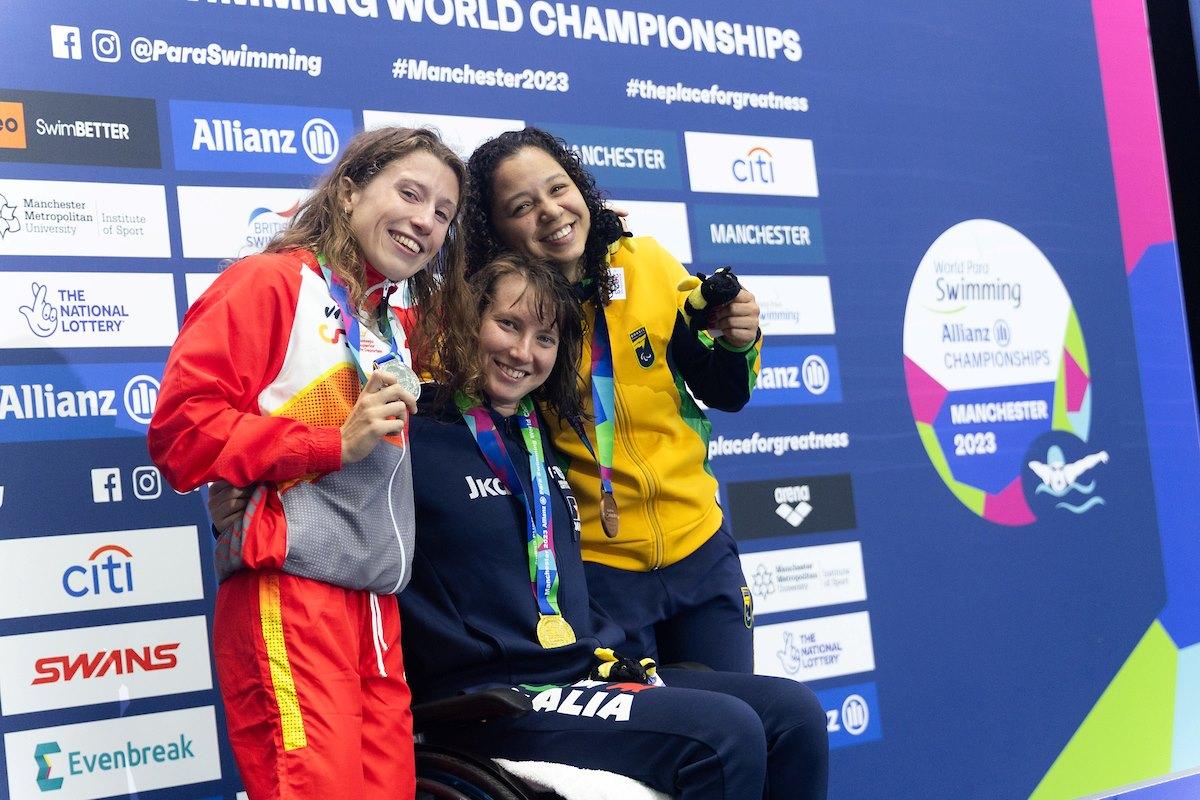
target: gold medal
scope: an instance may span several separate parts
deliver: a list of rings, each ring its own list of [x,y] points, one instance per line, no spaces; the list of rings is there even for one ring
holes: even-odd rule
[[[607,537],[612,538],[618,536],[618,516],[617,505],[614,497],[611,492],[602,492],[600,500],[600,514],[602,527]]]
[[[540,616],[536,631],[538,641],[544,648],[549,649],[561,647],[575,643],[576,639],[575,633],[569,624],[561,614]]]

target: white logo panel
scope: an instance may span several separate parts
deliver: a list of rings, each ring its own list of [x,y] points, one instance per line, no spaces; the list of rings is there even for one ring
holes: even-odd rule
[[[0,637],[0,709],[4,715],[34,712],[211,689],[212,681],[205,616],[102,626]]]
[[[491,118],[400,112],[365,110],[363,114],[365,131],[390,126],[431,128],[439,132],[443,141],[464,160],[482,143],[506,131],[519,130],[525,127],[525,121],[516,119]]]
[[[50,614],[203,599],[203,591],[196,526],[161,528],[0,540],[0,620]]]
[[[215,281],[219,277],[219,273],[187,273],[185,276],[185,285],[188,305],[189,309],[195,302]]]
[[[0,255],[52,255],[133,258],[166,258],[172,256],[170,250],[164,186],[158,185],[111,184],[30,180],[0,180]]]
[[[759,674],[787,678],[805,682],[872,671],[875,667],[869,615],[866,611],[854,613],[754,627],[755,670]]]
[[[221,777],[214,706],[195,708],[9,733],[4,736],[9,791],[12,798],[52,797],[56,800],[86,800],[131,794],[134,786],[140,792],[217,780]]]
[[[867,597],[860,542],[834,544],[741,554],[742,567],[753,595],[756,615],[798,610],[838,604],[865,601]]]
[[[234,259],[260,252],[272,238],[288,225],[310,192],[304,189],[180,186],[177,190],[179,206],[183,258]]]
[[[812,140],[685,131],[684,135],[691,191],[704,192],[801,197],[818,197],[818,189],[813,144]]]
[[[686,204],[677,202],[662,202],[619,200],[614,199],[608,202],[609,206],[626,210],[628,214],[626,220],[627,228],[637,236],[649,235],[653,237],[672,255],[685,265],[691,263],[693,258],[690,243]]]
[[[781,276],[739,275],[740,281],[755,297],[760,307],[760,325],[764,335],[830,335],[836,333],[830,285],[828,276]]]
[[[176,315],[173,275],[167,274],[37,272],[15,272],[0,272],[0,317],[4,322],[0,340],[0,349],[25,348],[50,348],[167,347],[174,343],[178,327]]]

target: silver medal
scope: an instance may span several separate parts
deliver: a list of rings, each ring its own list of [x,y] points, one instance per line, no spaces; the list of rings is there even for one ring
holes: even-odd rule
[[[377,368],[395,377],[399,385],[410,393],[416,399],[421,395],[421,384],[418,376],[412,368],[398,358],[392,358],[382,363],[375,363]]]

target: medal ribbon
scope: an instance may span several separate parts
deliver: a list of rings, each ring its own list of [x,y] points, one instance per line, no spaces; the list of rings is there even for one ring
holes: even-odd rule
[[[596,463],[599,471],[602,494],[613,495],[612,481],[615,420],[615,394],[612,352],[603,305],[597,296],[595,300],[596,308],[591,347],[591,387],[596,447],[592,445],[578,420],[571,420],[571,424]]]
[[[554,549],[550,488],[536,413],[529,397],[523,399],[518,407],[518,423],[529,458],[530,474],[535,496],[531,501],[524,489],[501,436],[487,410],[471,401],[460,392],[456,397],[456,403],[483,456],[493,473],[524,506],[527,520],[527,542],[531,586],[541,614],[549,616],[561,615],[558,599],[559,582]]]
[[[350,304],[346,284],[328,268],[323,254],[318,254],[317,258],[331,297],[340,309],[342,323],[346,333],[345,341],[352,354],[352,359],[359,374],[362,385],[367,383],[368,377],[362,365],[360,350],[362,332],[360,323]],[[385,294],[380,303],[377,319],[382,337],[389,349],[389,354],[404,361],[401,351],[394,334],[394,329],[400,326]]]

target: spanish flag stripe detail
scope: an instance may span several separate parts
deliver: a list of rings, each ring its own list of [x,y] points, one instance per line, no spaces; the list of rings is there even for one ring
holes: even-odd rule
[[[284,751],[307,747],[307,740],[299,702],[288,656],[282,623],[280,587],[278,575],[265,575],[260,578],[259,591],[260,617],[277,707],[280,715]]]

